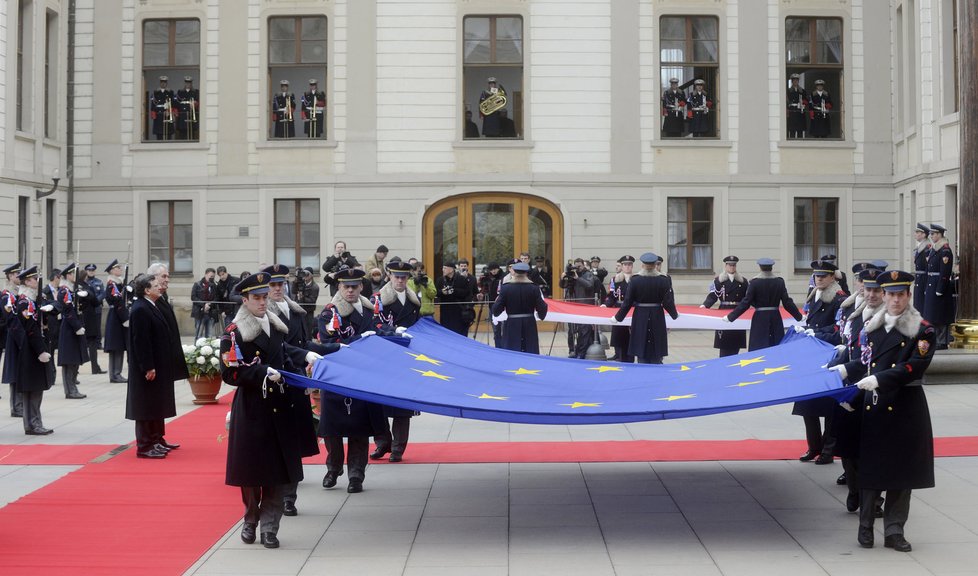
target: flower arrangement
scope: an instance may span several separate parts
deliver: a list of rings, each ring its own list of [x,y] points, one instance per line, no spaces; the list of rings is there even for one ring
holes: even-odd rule
[[[221,371],[220,362],[220,340],[217,338],[198,338],[193,345],[183,345],[183,351],[186,364],[189,372],[192,377],[206,377],[219,375]]]

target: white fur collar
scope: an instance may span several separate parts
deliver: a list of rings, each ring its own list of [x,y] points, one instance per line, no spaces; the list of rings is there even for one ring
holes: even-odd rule
[[[729,274],[724,271],[717,273],[716,280],[722,283],[729,280],[736,283],[744,283],[745,281],[741,274],[737,272],[732,275]]]
[[[532,282],[527,275],[513,274],[511,279],[511,283],[532,283]]]
[[[28,299],[33,301],[37,299],[35,290],[28,287],[24,285],[20,285],[20,295]]]
[[[866,322],[879,310],[882,305],[874,307],[869,307],[865,300],[854,312],[854,314],[861,314],[865,325],[865,321]]]
[[[246,308],[242,306],[234,318],[233,322],[241,334],[244,341],[250,342],[257,338],[259,334],[263,332],[260,320],[249,312]],[[288,334],[288,327],[278,318],[276,314],[265,313],[269,321],[270,327],[285,334]]]
[[[847,297],[842,303],[840,307],[842,308],[846,308],[855,304],[857,308],[861,309],[861,306],[864,301],[861,294],[857,291]]]
[[[662,275],[659,271],[655,269],[649,270],[644,268],[638,272],[637,271],[637,275],[641,276],[645,276],[654,277]]]
[[[761,278],[771,278],[775,277],[773,271],[760,271],[757,276],[754,277],[754,279]]]
[[[948,245],[947,238],[940,238],[937,242],[932,244],[931,248],[935,252],[939,251]]]
[[[344,319],[354,312],[355,308],[352,304],[343,299],[339,291],[330,302]],[[372,314],[373,306],[370,300],[361,295],[360,298],[360,302],[364,309],[364,314]]]
[[[307,313],[301,306],[291,299],[286,295],[283,295],[285,301],[288,305],[290,312],[297,314],[304,315]]]
[[[930,248],[931,246],[930,242],[926,239],[917,243],[916,250],[918,253],[926,250]]]
[[[919,332],[921,323],[923,319],[919,312],[911,306],[908,306],[907,310],[898,318],[894,327],[904,336],[910,338],[915,336]],[[883,327],[885,321],[886,311],[885,306],[881,306],[875,313],[870,320],[865,323],[865,329],[868,333]]]
[[[106,281],[110,281],[118,285],[121,285],[122,283],[123,278],[119,276],[109,275]]]
[[[835,282],[834,282],[820,292],[820,301],[827,304],[832,302],[840,290],[840,286]],[[816,296],[819,292],[817,288],[809,294],[806,300],[808,302],[814,302]]]
[[[626,282],[635,274],[625,274],[624,272],[620,272],[615,275],[614,280],[617,283]]]
[[[388,282],[379,292],[383,306],[387,306],[394,302],[397,298],[397,293],[393,286],[392,282]],[[420,308],[421,304],[417,296],[413,291],[405,289],[406,298],[416,306]]]

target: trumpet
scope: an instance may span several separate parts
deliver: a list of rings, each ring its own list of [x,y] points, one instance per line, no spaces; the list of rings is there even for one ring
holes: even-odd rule
[[[287,95],[285,97],[286,115],[288,123],[293,121],[292,99]]]
[[[316,138],[317,118],[317,96],[314,91],[312,94],[312,106],[310,110],[311,117],[310,118],[310,128],[308,136],[310,138]]]
[[[172,106],[172,101],[168,95],[165,101],[163,106],[164,112],[164,117],[163,121],[166,123],[173,123],[174,121]]]
[[[196,105],[197,105],[195,100],[191,95],[189,102],[190,104],[191,122],[195,123],[197,122]]]

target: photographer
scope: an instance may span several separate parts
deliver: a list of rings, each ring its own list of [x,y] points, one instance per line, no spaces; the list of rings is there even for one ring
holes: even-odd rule
[[[529,277],[532,282],[539,286],[545,298],[551,298],[553,293],[549,284],[550,276],[550,269],[546,262],[546,258],[542,256],[537,256],[534,260],[534,264],[529,273]]]
[[[408,289],[416,293],[421,301],[421,306],[420,313],[421,317],[426,317],[431,318],[434,314],[434,301],[437,294],[437,289],[434,283],[426,274],[423,262],[416,261],[413,267],[412,276],[408,282]]]
[[[484,269],[483,273],[478,282],[478,292],[476,299],[484,302],[491,303],[495,301],[498,295],[504,276],[498,263],[490,262]],[[498,348],[501,347],[503,323],[495,323],[493,327],[494,346]]]
[[[315,308],[320,289],[313,277],[313,272],[311,267],[306,268],[298,268],[296,271],[296,278],[293,288],[293,292],[295,300],[306,313],[304,319],[306,323],[307,335],[314,334],[316,321]]]
[[[337,290],[337,282],[335,279],[335,274],[342,266],[346,266],[350,268],[355,268],[361,266],[356,258],[350,254],[344,241],[337,241],[334,245],[334,253],[326,259],[322,266],[324,274],[324,282],[329,288],[331,296],[335,295]]]
[[[560,286],[565,289],[565,293],[569,299],[579,303],[593,303],[595,295],[600,293],[603,288],[597,277],[581,258],[576,258],[573,263],[568,265],[560,282]],[[576,339],[575,346],[570,346],[572,337],[568,336],[569,352],[569,358],[584,358],[587,350],[594,338],[593,328],[590,324],[569,325],[569,332],[575,332]]]

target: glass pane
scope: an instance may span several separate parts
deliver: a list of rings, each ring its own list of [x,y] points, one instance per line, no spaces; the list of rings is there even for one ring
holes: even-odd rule
[[[704,221],[708,222],[712,220],[712,199],[708,198],[699,198],[691,200],[693,213],[692,219],[696,221]]]
[[[667,220],[670,222],[681,222],[685,224],[687,217],[687,202],[685,198],[669,198],[667,205]]]
[[[787,53],[786,58],[789,63],[810,63],[811,59],[810,49],[811,49],[809,42],[789,42],[787,45]]]
[[[300,202],[300,222],[307,223],[316,223],[318,226],[319,220],[319,200],[304,200]]]
[[[811,212],[811,201],[807,199],[795,199],[794,211],[795,213],[794,219],[796,222],[809,221],[813,220],[813,216]]]
[[[837,246],[834,244],[820,244],[818,249],[819,255],[832,254],[838,254],[837,250]],[[814,260],[814,257],[811,259]]]
[[[810,41],[810,24],[808,19],[794,18],[788,18],[786,21],[786,42],[802,42],[806,43]]]
[[[714,41],[695,41],[693,46],[694,48],[694,61],[699,62],[717,62],[718,56],[718,42]]]
[[[321,40],[325,41],[327,38],[327,22],[325,17],[305,17],[301,19],[301,37],[303,41],[316,40]]]
[[[813,246],[809,245],[796,245],[794,252],[794,267],[800,269],[805,269],[810,267],[811,262],[815,259]]]
[[[326,46],[326,42],[321,40],[309,41],[301,41],[301,57],[303,63],[324,63],[327,61]]]
[[[687,235],[687,224],[684,222],[669,222],[667,232],[667,242],[669,246],[684,246],[687,242],[686,233]]]
[[[795,232],[794,243],[797,245],[810,244],[814,241],[813,232],[814,223],[808,222],[804,223],[800,222],[796,222],[795,227]]]
[[[692,36],[694,40],[718,40],[718,20],[713,17],[696,17],[692,19]]]
[[[200,25],[198,20],[179,20],[175,22],[175,41],[178,43],[199,43],[200,37]]]
[[[169,44],[169,21],[145,21],[143,31],[143,40],[144,44],[151,43],[158,43]]]
[[[686,45],[684,41],[672,41],[662,40],[660,43],[660,58],[661,62],[685,62],[685,51]]]
[[[186,44],[176,44],[174,48],[175,58],[175,64],[177,65],[194,66],[199,65],[199,44],[195,43],[190,43]]]
[[[270,42],[269,62],[274,64],[291,63],[296,63],[295,45],[294,41],[289,40],[287,41],[274,41]]]
[[[192,217],[192,202],[188,201],[178,201],[173,203],[174,209],[174,225],[192,225],[193,220]]]
[[[840,42],[817,42],[817,58],[820,63],[837,64],[842,63],[842,48]]]
[[[834,199],[823,199],[818,202],[819,208],[819,213],[822,220],[829,221],[837,221],[837,209],[838,201]]]
[[[495,62],[502,63],[522,63],[522,41],[518,40],[497,40],[496,45],[496,55]]]
[[[168,262],[169,232],[169,226],[158,226],[154,225],[149,227],[149,243],[151,253],[158,252],[166,254],[165,258]]]
[[[687,260],[687,249],[684,247],[670,247],[668,250],[668,265],[670,269],[688,269]]]
[[[192,236],[193,230],[191,226],[182,225],[173,227],[173,240],[174,248],[179,249],[183,248],[190,249],[192,248],[193,242]]]
[[[149,202],[149,223],[151,226],[156,225],[167,225],[169,220],[169,211],[167,202]]]
[[[692,269],[712,269],[712,246],[694,246],[693,251],[693,258]]]
[[[500,17],[496,19],[496,40],[507,39],[522,40],[522,19],[511,17]]]
[[[303,267],[310,267],[317,271],[321,263],[320,254],[318,247],[316,248],[303,248],[300,252],[301,261],[300,264]]]
[[[282,264],[291,267],[295,266],[295,250],[292,248],[280,248],[275,249],[275,263]]]
[[[837,240],[837,224],[834,222],[821,222],[818,227],[819,233],[819,242],[823,244],[826,243],[835,244]]]
[[[143,54],[144,66],[165,66],[169,64],[169,53],[167,44],[145,44]]]
[[[295,224],[285,223],[280,223],[275,225],[275,243],[276,247],[295,247]]]
[[[685,18],[681,17],[662,17],[660,20],[660,38],[664,40],[680,40],[685,39],[686,33]]]
[[[490,22],[489,18],[481,17],[470,17],[465,19],[464,24],[464,37],[466,41],[473,40],[489,40],[490,36]]]
[[[711,226],[710,222],[694,222],[692,225],[692,243],[696,245],[708,245],[712,243]]]
[[[529,208],[528,215],[528,250],[532,257],[540,256],[544,256],[548,264],[552,262],[553,255],[552,251],[553,233],[553,224],[551,216],[546,212],[537,208]],[[550,278],[546,278],[547,282],[550,283]]]
[[[293,18],[271,18],[269,21],[269,36],[270,40],[294,40],[295,36],[295,22]]]
[[[293,223],[295,220],[295,201],[291,200],[280,200],[275,202],[275,223]]]
[[[816,21],[816,33],[818,41],[841,42],[842,38],[842,24],[840,20],[834,19],[820,19]]]
[[[514,247],[515,233],[515,214],[514,205],[509,203],[479,203],[472,206],[472,227],[473,235],[472,258],[475,263],[503,262],[513,257],[515,251]]]
[[[307,224],[309,223],[301,225],[300,231],[300,245],[311,248],[319,246],[319,228],[318,224]]]
[[[487,38],[486,40],[466,40],[464,44],[464,58],[466,63],[488,63],[490,60],[490,42]]]
[[[449,260],[456,260],[458,256],[458,210],[455,206],[443,211],[436,216],[434,223],[434,262],[426,263],[426,267],[429,273],[435,277],[440,276],[443,263]]]

